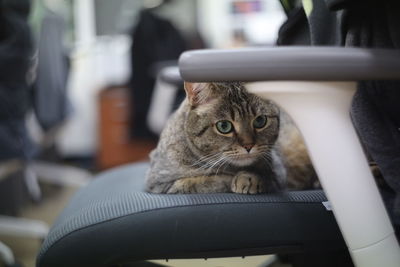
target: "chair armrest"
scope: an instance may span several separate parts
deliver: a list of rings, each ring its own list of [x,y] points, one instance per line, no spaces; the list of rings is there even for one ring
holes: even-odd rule
[[[384,79],[400,79],[400,50],[333,47],[274,47],[272,48],[252,48],[221,50],[199,50],[186,52],[181,55],[179,62],[180,71],[184,80],[195,82],[218,81],[255,81],[278,80],[337,81],[373,80]]]
[[[180,75],[178,66],[169,66],[160,70],[158,76],[162,81],[175,85],[180,85],[182,82],[182,78]]]

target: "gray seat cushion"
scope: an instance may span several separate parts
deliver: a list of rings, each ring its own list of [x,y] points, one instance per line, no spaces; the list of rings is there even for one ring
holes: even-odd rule
[[[298,252],[326,250],[346,250],[345,245],[332,213],[321,203],[327,200],[322,191],[290,192],[268,195],[212,194],[168,195],[149,194],[143,191],[143,183],[148,164],[140,163],[117,168],[99,175],[95,180],[77,193],[56,221],[43,244],[37,259],[37,266],[106,266],[148,259],[219,257],[223,256],[239,256],[285,252]]]

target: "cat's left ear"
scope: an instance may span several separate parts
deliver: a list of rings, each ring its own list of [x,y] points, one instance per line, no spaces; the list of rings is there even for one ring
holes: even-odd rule
[[[190,104],[190,105],[195,107],[204,103],[208,102],[209,98],[211,95],[209,91],[210,90],[210,84],[206,83],[196,83],[184,82],[184,86],[188,100]]]

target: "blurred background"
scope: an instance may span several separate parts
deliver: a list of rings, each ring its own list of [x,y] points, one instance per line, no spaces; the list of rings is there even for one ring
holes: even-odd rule
[[[148,153],[155,147],[158,136],[168,117],[183,99],[184,95],[177,68],[177,59],[183,51],[191,49],[214,48],[237,48],[247,46],[271,46],[276,43],[279,28],[287,18],[283,7],[295,6],[297,1],[244,0],[58,0],[0,0],[0,257],[5,263],[14,257],[22,266],[34,266],[36,254],[51,224],[76,190],[85,185],[98,172],[124,164],[148,160]],[[225,263],[231,267],[235,263]]]

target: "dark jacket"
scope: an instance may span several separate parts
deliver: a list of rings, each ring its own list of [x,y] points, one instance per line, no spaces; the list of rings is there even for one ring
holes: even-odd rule
[[[132,34],[133,41],[131,51],[132,73],[130,84],[132,94],[132,135],[136,137],[151,138],[153,135],[146,125],[146,120],[156,77],[156,63],[164,61],[177,60],[186,47],[184,39],[175,27],[168,21],[159,17],[147,10],[142,10],[139,20]]]
[[[30,67],[30,61],[32,54],[32,45],[30,31],[27,21],[27,16],[29,12],[30,1],[24,0],[18,0],[14,1],[8,0],[0,2],[0,161],[12,158],[28,158],[33,145],[29,140],[25,126],[25,115],[30,105],[30,91],[27,80],[27,74]]]

